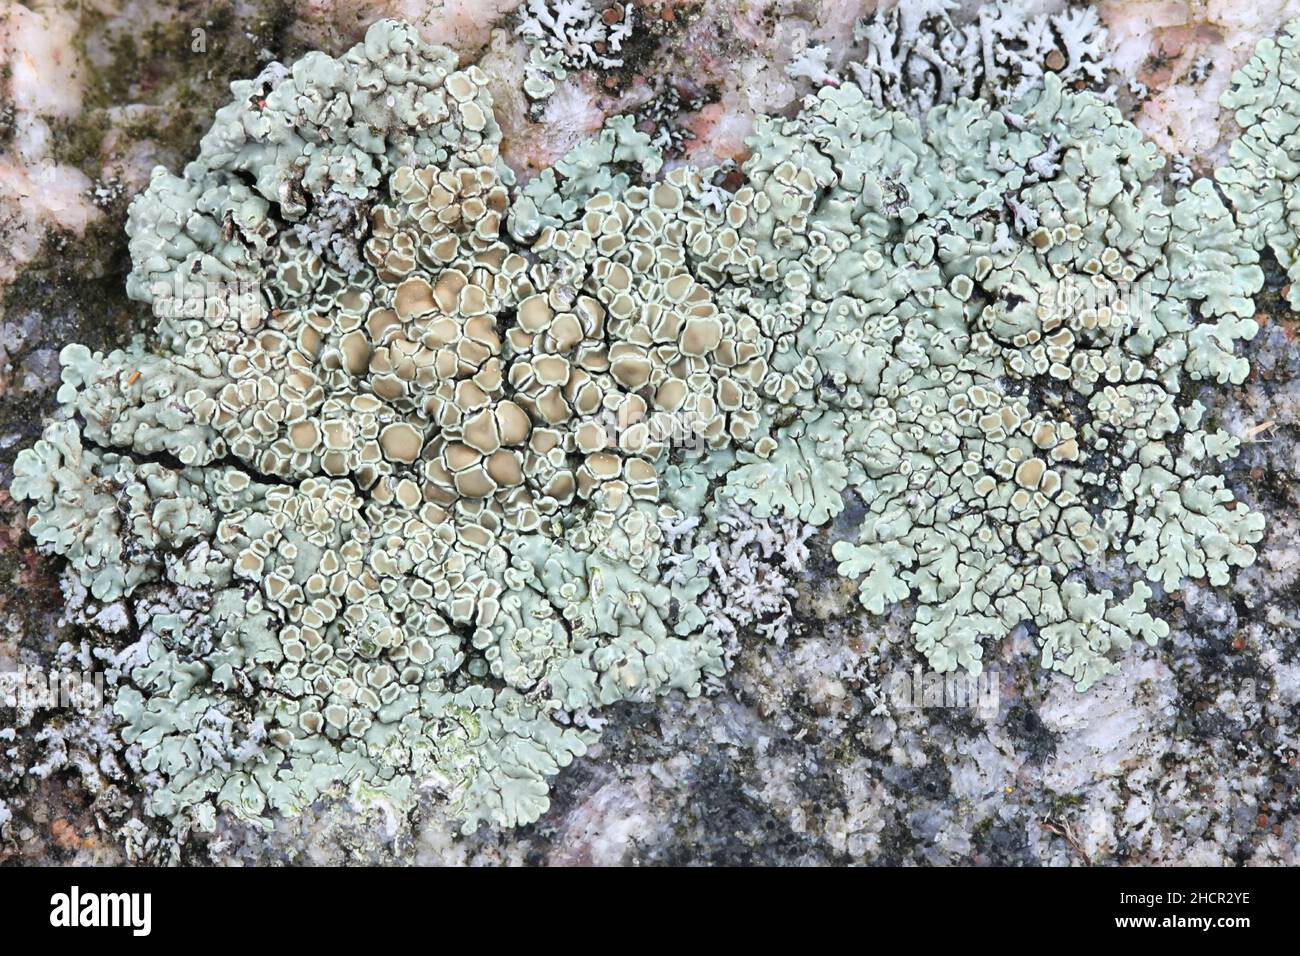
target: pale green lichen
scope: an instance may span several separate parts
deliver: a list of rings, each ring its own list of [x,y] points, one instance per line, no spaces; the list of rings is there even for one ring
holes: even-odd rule
[[[1142,613],[1149,591],[1141,587],[1112,615],[1111,593],[1092,595],[1073,577],[1080,567],[1116,551],[1169,589],[1186,576],[1224,581],[1230,567],[1251,562],[1263,517],[1234,503],[1220,476],[1205,473],[1205,458],[1235,455],[1236,440],[1198,431],[1204,408],[1179,401],[1185,380],[1243,381],[1249,369],[1232,346],[1255,333],[1251,295],[1263,283],[1256,257],[1205,180],[1165,201],[1157,152],[1114,110],[1090,95],[1071,95],[1051,76],[1043,89],[1000,112],[966,100],[932,111],[925,126],[868,106],[854,85],[826,91],[798,119],[764,121],[755,135],[745,198],[767,199],[753,236],[765,260],[782,260],[778,314],[800,317],[775,350],[773,367],[812,382],[779,399],[772,415],[783,422],[762,461],[729,474],[726,493],[815,522],[835,514],[850,487],[869,509],[859,539],[834,546],[843,573],[861,580],[863,604],[876,613],[909,596],[918,606],[912,634],[934,668],[979,668],[985,642],[1029,621],[1040,629],[1044,665],[1060,670],[1085,688],[1114,668],[1113,655],[1137,635],[1152,642],[1168,629]]]
[[[1286,297],[1293,308],[1300,308],[1300,198],[1296,185],[1300,177],[1300,62],[1300,19],[1289,23],[1276,39],[1267,38],[1261,41],[1251,59],[1233,75],[1231,83],[1221,96],[1221,105],[1233,111],[1243,133],[1229,146],[1229,162],[1215,173],[1232,204],[1246,238],[1259,250],[1268,245],[1292,281]]]
[[[1140,580],[1126,597],[1090,589],[1081,571],[1119,553],[1168,589],[1188,575],[1218,581],[1252,558],[1262,519],[1234,501],[1209,464],[1236,454],[1236,440],[1200,429],[1204,408],[1180,397],[1189,379],[1240,383],[1248,370],[1233,345],[1253,333],[1251,295],[1262,281],[1256,258],[1205,181],[1165,199],[1155,151],[1111,109],[1054,81],[1002,112],[968,100],[933,110],[925,125],[871,105],[855,85],[823,90],[798,118],[761,121],[737,193],[713,185],[714,171],[679,168],[655,182],[663,161],[646,136],[621,119],[521,190],[503,164],[483,76],[389,20],[338,61],[316,54],[240,85],[182,178],[160,171],[131,209],[132,294],[155,306],[155,339],[107,355],[66,348],[61,419],[15,464],[14,496],[29,501],[38,543],[65,556],[96,598],[128,598],[144,650],[113,702],[156,814],[208,828],[221,808],[252,818],[297,811],[341,784],[404,807],[423,785],[448,792],[468,826],[533,821],[547,808],[547,781],[592,741],[588,712],[619,701],[701,690],[725,668],[721,632],[695,604],[707,538],[674,556],[667,541],[707,510],[711,526],[736,509],[824,524],[856,493],[868,509],[860,537],[833,550],[873,613],[910,600],[917,646],[937,669],[978,668],[985,643],[1024,621],[1037,626],[1045,662],[1085,687],[1114,668],[1114,651],[1165,634]]]

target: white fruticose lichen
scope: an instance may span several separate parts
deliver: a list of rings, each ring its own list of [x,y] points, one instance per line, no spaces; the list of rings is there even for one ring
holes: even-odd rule
[[[773,516],[761,521],[730,501],[725,500],[706,509],[704,515],[688,515],[666,506],[662,518],[666,549],[664,580],[671,588],[679,607],[678,633],[688,633],[701,629],[724,639],[729,656],[734,653],[743,634],[755,632],[781,645],[788,639],[794,616],[795,579],[805,571],[810,553],[808,541],[817,529],[795,519]]]
[[[1165,589],[1251,562],[1263,524],[1212,471],[1238,449],[1183,392],[1188,380],[1240,383],[1249,370],[1233,346],[1254,333],[1251,295],[1263,282],[1255,255],[1205,180],[1165,198],[1155,149],[1097,97],[1067,91],[1056,75],[1004,110],[965,99],[933,109],[924,124],[876,106],[855,83],[822,90],[797,118],[760,121],[736,192],[714,184],[719,170],[673,169],[625,116],[519,190],[504,163],[484,75],[390,20],[337,60],[316,53],[240,84],[182,177],[159,171],[131,208],[132,295],[154,305],[155,337],[108,354],[65,348],[61,416],[16,462],[12,495],[27,502],[40,547],[65,556],[95,601],[129,606],[139,641],[123,658],[112,703],[153,813],[209,829],[222,808],[253,819],[299,811],[336,786],[404,807],[424,785],[447,792],[467,825],[531,822],[547,809],[548,781],[593,739],[585,714],[618,701],[700,690],[723,673],[731,625],[769,624],[780,638],[788,585],[744,564],[752,543],[797,574],[811,526],[840,514],[851,489],[867,504],[859,539],[833,548],[872,613],[911,600],[916,644],[936,669],[979,668],[984,644],[1026,621],[1038,626],[1044,664],[1090,686],[1135,636],[1153,642],[1168,629],[1146,607],[1153,590],[1139,579],[1127,595],[1089,591],[1078,572],[1117,553]],[[746,619],[708,597],[709,584],[755,601]]]
[[[785,74],[796,79],[806,79],[816,86],[828,84],[833,85],[840,83],[840,76],[830,65],[830,48],[820,43],[806,43],[795,52],[790,61],[785,67]]]
[[[516,31],[528,46],[529,56],[523,81],[524,93],[538,104],[555,92],[557,82],[563,81],[571,71],[590,69],[614,69],[622,66],[624,61],[620,55],[624,41],[632,34],[634,20],[633,3],[610,2],[597,10],[589,0],[526,0],[517,13]]]
[[[921,115],[936,105],[981,95],[1002,106],[1016,100],[1040,85],[1048,72],[1071,84],[1080,81],[1090,87],[1103,86],[1108,66],[1105,31],[1093,7],[1068,8],[1058,13],[1029,15],[1017,0],[997,0],[977,6],[972,17],[963,14],[958,0],[898,0],[881,4],[872,17],[858,21],[854,38],[865,48],[861,60],[850,60],[851,75],[874,104]]]

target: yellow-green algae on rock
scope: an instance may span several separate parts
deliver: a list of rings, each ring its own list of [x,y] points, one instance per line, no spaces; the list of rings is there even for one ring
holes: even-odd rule
[[[761,120],[737,191],[724,190],[718,170],[673,169],[623,117],[521,189],[503,162],[484,76],[392,20],[337,60],[316,52],[239,84],[181,177],[160,169],[130,210],[131,294],[154,305],[154,334],[110,354],[65,348],[60,418],[16,463],[13,496],[30,502],[33,532],[42,548],[63,555],[96,598],[127,601],[144,649],[112,696],[152,811],[185,826],[211,827],[220,808],[254,819],[301,810],[336,783],[406,806],[419,785],[445,790],[467,826],[531,822],[547,809],[548,780],[592,742],[593,711],[618,701],[700,690],[724,671],[723,644],[698,607],[691,575],[668,574],[664,528],[730,508],[824,524],[856,493],[869,512],[857,538],[833,549],[872,613],[909,601],[917,646],[935,669],[979,668],[984,646],[1023,621],[1036,626],[1044,662],[1085,688],[1109,672],[1134,636],[1154,643],[1168,628],[1147,610],[1150,580],[1171,589],[1186,575],[1219,582],[1253,558],[1263,519],[1233,499],[1213,466],[1237,453],[1237,439],[1207,429],[1188,382],[1241,383],[1249,369],[1233,348],[1254,333],[1251,296],[1263,282],[1256,255],[1206,180],[1166,196],[1157,150],[1096,97],[1069,92],[1053,77],[1002,111],[969,99],[934,108],[923,124],[872,105],[855,84],[823,89],[796,118]],[[1085,571],[1117,556],[1137,567],[1128,594],[1091,589]],[[708,557],[707,536],[694,536],[692,561]]]

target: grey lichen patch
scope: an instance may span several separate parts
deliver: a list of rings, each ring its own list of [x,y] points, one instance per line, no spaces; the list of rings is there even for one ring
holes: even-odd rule
[[[444,791],[467,826],[531,822],[547,809],[547,781],[591,743],[599,707],[679,691],[695,696],[725,669],[725,636],[692,571],[719,554],[701,538],[674,555],[683,530],[730,536],[726,560],[743,560],[746,535],[797,573],[808,529],[840,515],[850,489],[867,504],[859,540],[834,549],[870,611],[913,602],[915,643],[937,669],[979,668],[984,643],[1027,621],[1038,625],[1044,663],[1090,686],[1135,636],[1153,642],[1167,630],[1146,606],[1153,590],[1139,580],[1127,595],[1089,591],[1080,570],[1119,553],[1165,589],[1202,575],[1217,584],[1253,558],[1263,519],[1234,501],[1212,466],[1236,453],[1236,440],[1201,427],[1202,406],[1182,398],[1187,380],[1241,383],[1248,372],[1233,343],[1254,333],[1251,297],[1262,278],[1253,253],[1206,181],[1165,200],[1154,149],[1097,98],[1067,92],[1056,77],[1003,112],[967,99],[933,110],[925,125],[874,106],[856,84],[822,91],[797,118],[761,122],[736,192],[715,185],[719,171],[681,167],[660,178],[661,152],[624,116],[520,190],[498,154],[500,136],[483,74],[390,20],[337,60],[317,53],[239,84],[181,177],[159,169],[131,210],[132,295],[154,306],[154,338],[105,355],[73,344],[63,351],[62,417],[16,462],[13,496],[27,501],[40,547],[64,556],[95,600],[126,602],[138,635],[112,699],[153,813],[209,829],[222,808],[254,820],[295,812],[340,788],[405,809],[422,786]],[[783,595],[759,616],[789,614]]]
[[[663,509],[662,524],[668,550],[665,556],[665,580],[672,585],[680,607],[678,629],[686,633],[701,628],[722,638],[729,657],[734,655],[743,636],[753,633],[783,645],[794,630],[796,583],[806,572],[810,554],[809,539],[817,532],[813,526],[780,515],[758,520],[731,500],[712,500],[702,515],[686,514],[671,508]]]
[[[714,95],[707,90],[699,94],[687,93],[671,82],[663,82],[659,91],[635,110],[633,114],[637,127],[649,134],[653,146],[664,154],[665,158],[674,158],[683,154],[695,135],[682,120],[686,117],[696,112]]]
[[[1093,7],[1067,8],[1059,12],[1030,14],[1023,3],[995,0],[966,9],[952,0],[890,0],[854,25],[855,50],[847,62],[847,76],[856,82],[875,105],[922,116],[932,107],[964,98],[983,97],[1001,106],[1014,102],[1040,86],[1050,73],[1069,85],[1103,91],[1109,65],[1105,29]],[[816,85],[839,83],[827,60],[828,48],[813,44],[787,67],[788,74],[810,78]]]
[[[515,30],[529,48],[522,88],[538,113],[546,100],[555,92],[557,83],[565,80],[573,72],[591,69],[612,70],[624,66],[623,46],[632,34],[635,22],[634,4],[630,2],[606,2],[595,5],[589,0],[525,0],[517,12]]]
[[[1286,298],[1293,308],[1300,308],[1300,203],[1297,193],[1300,166],[1295,159],[1300,140],[1300,19],[1288,24],[1276,39],[1263,39],[1246,65],[1233,74],[1231,84],[1221,97],[1221,105],[1233,111],[1243,133],[1229,147],[1229,162],[1215,173],[1232,204],[1246,238],[1259,250],[1268,245],[1292,281]]]

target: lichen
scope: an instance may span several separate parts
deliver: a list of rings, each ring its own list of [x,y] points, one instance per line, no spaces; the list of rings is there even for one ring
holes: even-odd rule
[[[822,90],[797,118],[761,120],[734,193],[719,169],[663,168],[660,150],[624,116],[521,189],[503,162],[485,76],[390,20],[337,60],[318,52],[240,83],[181,177],[160,169],[130,209],[131,295],[154,306],[154,333],[112,353],[65,347],[60,418],[16,461],[12,495],[28,502],[38,545],[65,557],[96,601],[126,603],[138,641],[123,657],[112,704],[153,814],[209,829],[222,809],[256,821],[301,810],[336,787],[405,808],[423,786],[446,792],[467,827],[527,823],[546,811],[548,781],[594,740],[592,712],[619,701],[700,691],[723,674],[731,632],[690,574],[716,550],[691,541],[689,561],[673,545],[698,524],[714,536],[768,521],[797,570],[807,534],[859,496],[868,510],[858,538],[833,550],[872,613],[912,601],[916,645],[936,669],[979,668],[984,645],[1023,621],[1036,625],[1044,662],[1085,688],[1114,668],[1118,650],[1166,633],[1141,579],[1124,596],[1088,587],[1087,568],[1119,553],[1164,590],[1251,562],[1263,524],[1212,472],[1238,449],[1183,393],[1187,381],[1243,382],[1248,368],[1233,346],[1254,333],[1251,295],[1263,281],[1255,256],[1206,180],[1165,198],[1156,151],[1095,96],[1067,91],[1056,76],[1005,109],[966,99],[935,108],[923,123],[875,106],[855,83]]]
[[[1243,133],[1229,146],[1229,161],[1215,173],[1229,199],[1246,238],[1258,249],[1269,246],[1291,281],[1286,299],[1293,308],[1300,308],[1300,204],[1295,183],[1300,176],[1300,166],[1295,159],[1300,143],[1300,61],[1300,20],[1293,20],[1275,38],[1262,39],[1251,59],[1232,76],[1231,82],[1220,98],[1221,105],[1233,111]]]
[[[859,20],[853,32],[864,53],[849,62],[851,75],[874,104],[921,115],[936,105],[979,95],[1001,106],[1022,98],[1051,72],[1064,82],[1102,90],[1109,63],[1106,47],[1106,31],[1093,7],[1068,8],[1056,13],[1029,14],[1022,3],[1000,0],[979,4],[966,14],[956,0],[902,0],[881,5],[871,17]]]
[[[702,515],[688,514],[666,505],[660,514],[665,541],[664,578],[679,606],[678,633],[690,633],[698,629],[723,639],[726,655],[735,655],[745,634],[756,634],[783,645],[791,634],[795,616],[796,579],[805,572],[810,554],[808,541],[817,531],[812,525],[778,515],[759,520],[729,499],[712,500]]]
[[[634,12],[632,3],[608,2],[598,9],[588,0],[526,0],[517,13],[516,31],[529,49],[522,85],[525,94],[533,103],[534,112],[539,114],[546,100],[555,92],[557,83],[565,80],[570,73],[587,69],[611,70],[623,66],[622,47],[633,31]]]
[[[1151,592],[1142,582],[1118,605],[1110,592],[1090,593],[1077,569],[1115,551],[1170,590],[1185,576],[1225,583],[1229,568],[1251,562],[1263,517],[1239,505],[1208,465],[1236,454],[1237,439],[1200,429],[1204,407],[1180,399],[1185,379],[1241,383],[1249,370],[1232,345],[1255,334],[1252,295],[1263,282],[1256,258],[1206,180],[1164,199],[1158,154],[1119,114],[1092,95],[1069,93],[1050,75],[1043,88],[1001,112],[967,100],[932,110],[925,126],[869,106],[857,86],[828,89],[797,120],[760,123],[747,170],[754,197],[768,197],[756,240],[766,261],[780,261],[785,284],[776,313],[796,319],[772,360],[790,379],[766,455],[740,451],[726,488],[736,499],[819,523],[838,512],[850,488],[870,511],[858,541],[835,545],[842,573],[861,580],[863,604],[876,614],[905,597],[918,603],[912,635],[935,669],[979,668],[985,642],[1028,620],[1039,630],[1043,665],[1062,671],[1084,689],[1115,668],[1112,657],[1138,636],[1152,643],[1168,629],[1144,611]]]

